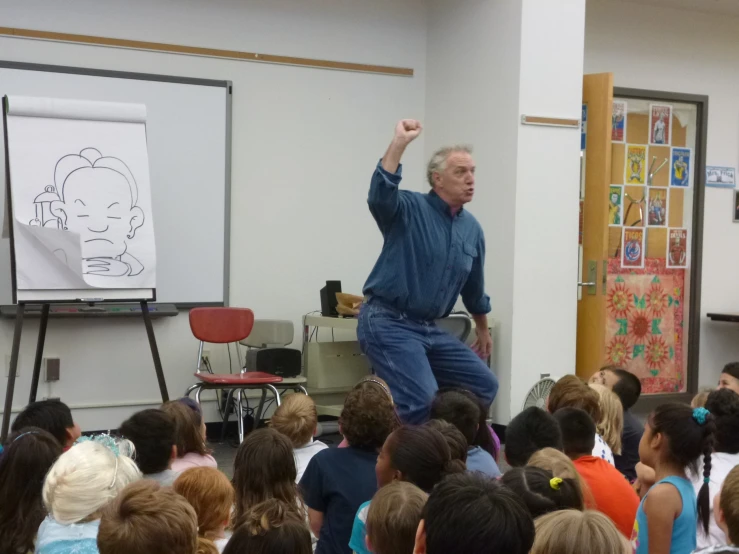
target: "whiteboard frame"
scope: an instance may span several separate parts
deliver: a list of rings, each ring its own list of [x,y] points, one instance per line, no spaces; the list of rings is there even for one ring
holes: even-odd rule
[[[8,61],[0,60],[0,68],[44,72],[160,82],[224,88],[226,95],[226,149],[224,161],[225,165],[224,242],[224,271],[223,302],[196,302],[174,303],[177,308],[184,309],[195,307],[220,307],[229,305],[230,268],[230,239],[231,219],[230,214],[231,192],[232,107],[233,82],[229,80],[217,80],[109,70]],[[6,184],[8,191],[6,198],[9,204],[6,208],[11,215],[10,240],[12,292],[14,305],[18,303],[15,270],[15,259],[12,229],[12,204],[10,197],[9,164],[6,164]],[[139,302],[145,298],[130,297],[134,290],[120,289],[120,293],[128,293],[117,298],[116,289],[105,289],[106,300],[121,302]],[[145,300],[156,301],[156,289],[136,289],[137,294],[144,290],[151,291],[153,295]],[[6,115],[3,107],[3,127],[5,135],[5,144],[7,150],[7,126],[5,122]],[[43,300],[23,300],[24,303],[47,303]],[[94,290],[85,291],[85,296],[94,295]],[[51,300],[51,302],[71,302],[68,300]]]

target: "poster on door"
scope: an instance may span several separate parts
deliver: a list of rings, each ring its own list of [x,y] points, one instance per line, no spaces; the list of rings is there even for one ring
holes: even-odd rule
[[[656,226],[663,227],[667,225],[668,195],[668,189],[661,188],[649,187],[648,190],[648,206],[647,204],[648,211],[647,218],[648,226]]]
[[[692,186],[692,149],[688,148],[683,148],[673,147],[671,155],[671,166],[670,187],[688,188]]]
[[[611,185],[609,189],[609,207],[608,222],[609,226],[623,226],[623,187],[619,185]]]
[[[666,258],[666,268],[688,268],[688,230],[685,228],[672,228],[668,230],[668,236]]]
[[[624,180],[627,185],[644,185],[646,182],[646,165],[647,147],[643,145],[627,145],[625,160],[625,171]]]
[[[624,227],[622,231],[621,264],[621,268],[644,268],[645,239],[645,228],[640,228]]]
[[[672,116],[672,106],[660,104],[650,104],[650,144],[655,145],[671,145]]]
[[[626,123],[627,103],[624,101],[614,101],[612,111],[612,142],[618,142],[622,143],[625,141],[626,131]]]

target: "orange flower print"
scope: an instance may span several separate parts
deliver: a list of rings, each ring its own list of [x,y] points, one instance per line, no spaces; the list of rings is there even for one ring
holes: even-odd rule
[[[667,294],[659,283],[652,283],[646,296],[647,302],[647,306],[653,318],[661,318],[667,311],[669,299]]]
[[[606,363],[623,367],[631,360],[630,349],[627,338],[623,336],[617,336],[612,339],[606,350]]]
[[[610,312],[614,313],[616,317],[622,319],[629,315],[631,308],[631,293],[623,282],[616,282],[613,288],[609,293],[607,297],[607,306]]]
[[[669,359],[669,349],[664,339],[661,335],[653,335],[650,339],[645,349],[645,360],[650,370],[660,370]]]
[[[628,331],[629,335],[635,344],[644,344],[650,334],[651,328],[651,319],[644,310],[638,310],[629,316]]]

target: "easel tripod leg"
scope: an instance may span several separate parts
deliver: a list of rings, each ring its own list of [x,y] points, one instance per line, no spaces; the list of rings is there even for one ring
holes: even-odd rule
[[[141,307],[141,311],[144,321],[149,342],[152,353],[153,360],[162,399],[163,402],[167,402],[169,399],[162,366],[150,316],[147,302],[143,301],[140,303]]]
[[[36,402],[42,360],[50,308],[50,304],[44,304],[42,308],[38,339],[31,385],[29,397],[29,403]]]
[[[0,442],[5,442],[8,435],[16,377],[21,337],[25,308],[25,304],[19,303],[17,309],[14,334],[12,346],[7,388],[2,423],[2,428],[0,434]]]

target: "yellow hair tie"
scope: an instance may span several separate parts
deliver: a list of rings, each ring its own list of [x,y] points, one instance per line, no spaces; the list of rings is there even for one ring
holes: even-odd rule
[[[555,490],[559,490],[560,486],[563,481],[561,478],[555,477],[556,478],[552,478],[549,482],[551,488]]]

